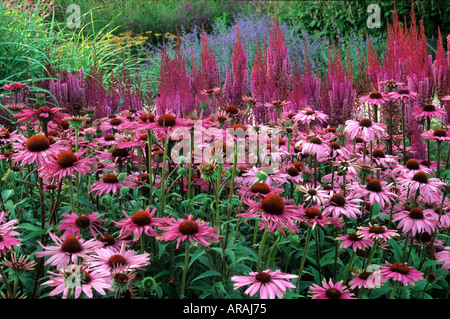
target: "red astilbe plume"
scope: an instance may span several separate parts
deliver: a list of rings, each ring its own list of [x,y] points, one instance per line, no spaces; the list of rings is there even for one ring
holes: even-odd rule
[[[446,57],[442,36],[439,27],[438,29],[438,34],[437,47],[438,49],[436,54],[436,58],[432,66],[433,77],[435,85],[436,93],[439,99],[441,99],[450,93],[449,89],[450,85],[450,60],[449,56]]]
[[[379,76],[382,69],[378,56],[374,47],[371,43],[368,34],[366,34],[368,46],[367,51],[367,74],[371,82],[372,88],[376,89],[376,90],[380,91],[378,83],[379,83]],[[363,92],[366,93],[370,93],[368,92]]]
[[[326,80],[326,92],[328,92],[328,98],[324,111],[330,118],[329,123],[332,125],[338,125],[343,123],[347,120],[352,118],[355,105],[356,95],[356,91],[353,85],[351,76],[346,69],[342,58],[339,43],[337,49],[333,42],[334,54],[332,53],[330,44],[329,47]]]
[[[266,103],[265,93],[266,75],[265,77],[266,64],[266,60],[263,52],[265,52],[265,42],[263,42],[263,48],[262,53],[258,42],[254,61],[253,66],[251,73],[251,90],[252,98],[258,102],[262,104]],[[253,108],[253,113],[255,120],[256,124],[258,124],[266,122],[267,113],[265,108],[260,107],[258,108]]]
[[[243,96],[247,96],[248,92],[248,72],[247,57],[241,40],[240,33],[239,24],[237,27],[237,37],[232,56],[232,72],[228,69],[225,82],[223,91],[224,95],[224,102],[227,104],[232,104],[237,106],[242,109],[246,107],[243,102],[242,99]]]
[[[177,114],[182,117],[190,115],[193,111],[200,112],[196,107],[194,97],[190,86],[191,80],[187,72],[186,64],[184,56],[181,50],[181,42],[180,37],[177,37],[174,59],[169,58],[164,41],[161,55],[160,78],[158,85],[159,95],[155,100],[156,110],[158,114],[164,114],[170,112]]]

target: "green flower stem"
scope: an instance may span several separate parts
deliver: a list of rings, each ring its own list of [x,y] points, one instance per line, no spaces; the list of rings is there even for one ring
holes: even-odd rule
[[[180,299],[184,299],[185,288],[186,276],[189,263],[190,244],[189,240],[186,240],[185,243],[186,247],[185,248],[185,258],[182,276],[182,279],[180,293]]]
[[[258,252],[257,262],[256,267],[256,271],[259,272],[260,270],[260,265],[263,251],[265,246],[265,242],[267,238],[267,225],[263,234]]]
[[[400,283],[399,281],[396,281],[394,285],[393,289],[390,295],[389,299],[394,299],[396,293],[399,287]]]
[[[149,199],[149,204],[153,204],[153,195],[152,188],[153,182],[152,184],[153,178],[152,159],[152,141],[151,134],[152,134],[150,130],[147,130],[147,137],[148,157],[148,166],[149,182],[150,186]]]
[[[12,296],[12,293],[11,288],[9,284],[6,276],[4,272],[3,271],[3,267],[0,266],[0,275],[2,278],[5,284],[7,291],[7,296]]]
[[[441,145],[441,141],[437,141],[437,171],[436,175],[438,176],[436,176],[439,180],[440,176],[440,161]]]
[[[307,234],[305,244],[300,266],[298,275],[298,279],[296,289],[297,293],[299,288],[299,287],[306,259],[309,245],[310,240],[312,231],[312,227],[310,226],[309,225],[307,232]]]
[[[350,270],[353,264],[353,262],[356,252],[357,251],[353,250],[352,254],[348,263],[345,275],[343,279],[343,284],[345,285],[347,281],[348,276],[350,272]]]
[[[162,165],[161,182],[161,217],[164,217],[164,212],[166,201],[165,195],[166,183],[165,173],[166,171],[166,165],[168,153],[168,139],[166,136],[164,143],[164,152]],[[150,149],[149,152],[151,152]]]

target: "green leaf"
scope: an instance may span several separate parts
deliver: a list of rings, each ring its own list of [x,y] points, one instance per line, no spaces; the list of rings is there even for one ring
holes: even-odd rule
[[[22,241],[24,241],[30,239],[47,234],[48,231],[45,229],[39,229],[35,231],[34,231],[27,235],[23,237],[22,236]]]
[[[206,252],[205,251],[204,249],[197,249],[192,256],[191,258],[190,256],[190,261],[188,267],[190,268],[193,263],[202,255]]]
[[[194,279],[193,278],[192,282],[198,281],[196,280],[202,279],[207,277],[216,276],[222,276],[222,274],[220,272],[216,271],[207,271],[202,274],[198,276]]]

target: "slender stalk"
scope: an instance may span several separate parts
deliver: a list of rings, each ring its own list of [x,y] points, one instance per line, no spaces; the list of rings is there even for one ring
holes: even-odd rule
[[[406,140],[405,121],[405,105],[402,99],[401,116],[401,120],[402,134],[403,152],[403,164],[407,163],[406,162]]]
[[[307,255],[308,249],[312,231],[312,227],[310,226],[309,225],[307,232],[307,233],[303,254],[301,261],[298,275],[298,279],[296,289],[297,293],[299,288],[301,277],[302,276],[305,263]]]
[[[260,246],[258,252],[257,262],[256,267],[256,271],[259,272],[260,270],[260,265],[263,251],[265,246],[265,242],[267,238],[267,227],[266,227],[262,238],[261,241]]]
[[[188,267],[189,259],[190,248],[190,244],[189,240],[186,240],[185,243],[186,247],[185,248],[185,258],[182,276],[182,279],[180,291],[180,299],[184,299],[185,288],[186,276]]]
[[[164,146],[164,152],[162,165],[161,182],[161,217],[164,217],[165,202],[166,200],[165,196],[166,182],[165,176],[166,166],[168,151],[168,137],[165,137]]]
[[[394,285],[393,289],[390,295],[389,299],[394,299],[396,293],[399,287],[400,283],[399,281],[396,281]]]

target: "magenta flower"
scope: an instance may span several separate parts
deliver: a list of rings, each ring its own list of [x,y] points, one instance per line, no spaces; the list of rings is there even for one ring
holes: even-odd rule
[[[38,121],[46,123],[50,122],[54,122],[56,124],[61,124],[61,121],[70,115],[68,114],[59,112],[64,109],[55,107],[52,108],[48,106],[43,106],[37,109],[24,109],[19,113],[15,114],[14,116],[19,119],[18,122],[19,123],[30,121],[30,123],[34,123]]]
[[[349,280],[350,289],[361,288],[371,289],[378,288],[384,283],[385,279],[385,278],[381,275],[379,270],[375,270],[377,271],[365,271],[358,273],[354,273],[355,277],[350,281]]]
[[[302,209],[299,207],[294,205],[290,205],[291,201],[283,199],[280,195],[274,194],[269,194],[260,202],[253,201],[248,199],[244,201],[250,208],[245,213],[237,214],[236,217],[245,217],[245,222],[250,218],[262,218],[262,228],[267,227],[267,232],[273,232],[278,229],[284,233],[285,228],[292,232],[297,232],[298,228],[295,222],[299,222],[302,221]]]
[[[125,251],[125,246],[122,246],[121,250],[117,252],[113,250],[102,248],[95,250],[95,254],[93,254],[89,260],[90,264],[93,268],[93,272],[100,273],[106,272],[108,273],[118,268],[131,269],[142,269],[150,263],[150,255],[147,253],[139,254],[132,250]]]
[[[349,196],[345,197],[341,193],[336,193],[329,197],[329,198],[325,204],[324,203],[323,215],[326,216],[332,215],[333,217],[348,216],[346,217],[358,218],[359,215],[361,215],[360,204],[361,200],[356,198],[350,198]]]
[[[124,187],[134,187],[135,183],[125,179],[121,181],[119,180],[118,175],[112,174],[107,174],[103,176],[101,181],[92,184],[90,192],[97,191],[94,196],[96,197],[103,194],[107,194],[112,193],[116,194]]]
[[[366,102],[371,105],[381,105],[387,102],[389,102],[389,98],[387,94],[374,91],[360,98],[360,102],[362,103],[366,103]]]
[[[450,135],[446,133],[448,132],[447,131],[443,129],[435,129],[437,130],[430,129],[430,130],[421,134],[422,138],[430,140],[443,142],[450,141]]]
[[[315,135],[311,135],[303,139],[302,139],[294,145],[301,148],[301,154],[306,154],[314,156],[317,156],[318,159],[322,159],[328,157],[331,151],[329,139],[335,137],[331,135],[326,135],[322,137]]]
[[[315,110],[311,108],[305,108],[298,112],[298,114],[293,117],[293,120],[298,121],[303,124],[307,124],[308,125],[311,123],[320,125],[325,124],[326,124],[329,118],[329,116],[322,112]]]
[[[281,272],[280,270],[272,271],[268,269],[261,272],[250,272],[248,276],[234,276],[230,278],[234,282],[234,290],[244,286],[251,285],[245,290],[245,294],[252,296],[256,294],[259,290],[260,299],[275,299],[275,297],[282,299],[288,288],[296,288],[289,280],[298,277],[297,275],[286,274]]]
[[[446,184],[442,182],[437,178],[429,178],[427,174],[423,171],[419,171],[412,176],[404,176],[399,178],[399,182],[401,186],[405,189],[409,189],[409,199],[413,198],[417,196],[417,200],[422,202],[426,204],[439,204],[442,197],[442,192],[440,188]]]
[[[342,248],[350,248],[354,251],[360,250],[364,250],[368,247],[372,247],[373,243],[373,242],[370,238],[364,239],[356,232],[353,232],[353,233],[342,235],[335,239],[341,241],[340,246]]]
[[[364,118],[359,121],[351,120],[347,120],[345,123],[345,127],[343,132],[348,135],[351,140],[354,140],[357,136],[361,136],[365,142],[375,142],[377,137],[379,139],[387,135],[386,130],[386,125],[381,123],[373,123],[369,118]]]
[[[49,232],[50,237],[57,246],[44,246],[38,240],[38,244],[45,250],[40,252],[36,252],[36,257],[42,257],[51,256],[45,263],[60,268],[65,264],[71,263],[75,264],[79,259],[84,260],[88,259],[90,255],[94,253],[95,250],[101,247],[99,242],[94,239],[86,240],[73,236],[69,236],[62,240],[57,236]]]
[[[85,158],[81,157],[84,151],[80,151],[76,153],[76,154],[69,150],[61,152],[57,157],[51,157],[44,167],[41,171],[41,175],[49,179],[54,179],[60,180],[68,176],[74,177],[76,172],[82,175],[85,175],[91,172],[93,165],[97,162],[91,158]]]
[[[133,241],[137,241],[144,232],[148,236],[155,237],[159,236],[158,235],[154,228],[158,226],[161,218],[154,218],[156,211],[156,207],[150,213],[150,209],[149,205],[145,210],[139,210],[134,213],[133,216],[129,216],[124,210],[123,213],[126,217],[126,219],[116,222],[116,226],[121,228],[119,237],[123,238],[127,238],[132,232],[134,235]]]
[[[187,239],[194,245],[200,244],[204,246],[209,246],[212,242],[216,242],[219,240],[219,236],[215,227],[210,226],[199,218],[193,221],[193,215],[190,214],[186,220],[182,219],[177,219],[172,217],[162,220],[158,228],[164,231],[166,231],[156,239],[164,241],[170,241],[175,240],[177,241],[176,248],[178,249],[180,243]]]
[[[368,227],[360,226],[358,227],[359,231],[357,233],[361,238],[366,239],[379,240],[383,241],[387,241],[393,237],[394,236],[399,236],[399,235],[396,230],[391,230],[384,226],[376,224],[372,225],[370,222]]]
[[[381,180],[374,178],[368,181],[365,185],[358,184],[354,184],[349,187],[353,189],[355,194],[365,198],[370,205],[374,205],[375,203],[379,203],[382,209],[383,208],[390,204],[392,200],[394,200],[397,196],[393,193],[389,191],[392,184],[388,184],[383,180]]]
[[[3,87],[4,90],[7,91],[5,90],[17,91],[28,86],[28,83],[20,83],[16,82],[18,83],[13,83],[5,84]]]
[[[20,245],[20,240],[13,236],[17,236],[20,235],[19,233],[14,230],[18,227],[17,226],[13,226],[19,221],[16,219],[14,219],[1,225],[0,226],[0,253],[5,253],[6,251],[10,251],[12,252],[14,247]]]
[[[79,215],[75,213],[62,215],[65,218],[57,228],[65,231],[61,237],[64,238],[68,237],[70,235],[74,235],[79,237],[82,230],[88,229],[95,238],[104,228],[99,224],[105,221],[97,218],[99,214],[97,211],[89,215]]]
[[[389,266],[383,266],[380,270],[380,274],[388,280],[391,279],[402,282],[405,285],[415,285],[415,281],[423,279],[423,273],[409,266],[405,263],[397,262],[393,264],[386,262]]]
[[[432,209],[427,209],[423,210],[418,207],[416,207],[409,210],[404,210],[394,214],[392,221],[395,222],[399,221],[397,228],[402,229],[403,232],[411,231],[412,235],[415,235],[423,232],[432,233],[436,230],[438,226],[438,222],[436,218]]]
[[[83,294],[87,296],[90,299],[94,297],[93,290],[104,296],[106,295],[106,290],[113,290],[109,273],[97,273],[85,267],[74,265],[64,267],[59,273],[48,271],[51,276],[50,276],[49,280],[40,285],[46,285],[50,287],[55,287],[49,294],[49,296],[55,296],[63,293],[62,298],[65,299],[72,298],[72,294],[75,299],[77,299]],[[67,295],[69,291],[71,291],[71,295]]]
[[[325,279],[322,282],[322,286],[316,285],[318,284],[313,284],[309,289],[309,293],[313,299],[355,299],[354,294],[349,292],[345,286],[343,286],[343,281],[340,281],[334,284],[330,278],[328,284]]]
[[[396,92],[392,92],[388,93],[389,98],[393,100],[395,100],[399,99],[403,101],[407,101],[409,98],[412,99],[416,99],[418,95],[418,94],[407,89],[400,89]]]
[[[447,113],[445,109],[443,108],[439,108],[432,104],[426,104],[422,106],[424,107],[414,107],[412,113],[417,119],[427,119],[432,120],[433,118],[437,118],[439,119],[445,117]]]
[[[435,255],[436,261],[438,263],[444,262],[442,263],[444,263],[441,268],[444,269],[450,269],[450,246],[446,246],[444,251],[437,252]]]
[[[60,152],[64,151],[64,147],[57,142],[53,144],[51,144],[49,139],[41,134],[31,136],[23,146],[22,143],[14,143],[15,149],[19,151],[13,156],[16,161],[21,161],[21,165],[30,164],[34,163],[40,168],[46,163],[48,163],[52,157],[58,156]]]

